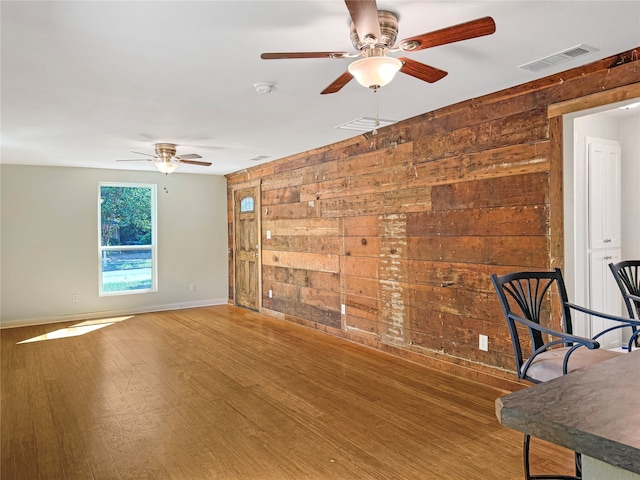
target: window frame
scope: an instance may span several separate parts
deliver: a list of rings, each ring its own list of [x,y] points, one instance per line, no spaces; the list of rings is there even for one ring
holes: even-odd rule
[[[117,296],[124,295],[150,293],[157,292],[158,290],[157,233],[157,184],[120,182],[99,182],[97,192],[97,222],[98,266],[98,293],[99,297]],[[102,187],[146,188],[151,191],[151,232],[152,240],[151,245],[124,245],[102,246],[102,204],[101,195]],[[113,291],[104,291],[103,286],[103,275],[102,262],[103,252],[108,251],[125,251],[128,250],[151,250],[152,269],[151,276],[152,283],[151,288]]]

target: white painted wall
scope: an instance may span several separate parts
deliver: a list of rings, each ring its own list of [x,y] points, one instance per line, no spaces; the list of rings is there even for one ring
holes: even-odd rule
[[[174,173],[166,177],[159,173],[77,168],[4,165],[0,168],[1,192],[0,196],[1,220],[1,294],[0,319],[2,326],[10,326],[97,317],[113,314],[131,313],[224,303],[228,302],[227,211],[226,179],[221,176]],[[151,293],[98,297],[98,239],[97,214],[98,185],[99,181],[157,183],[158,202],[158,291]],[[196,292],[189,292],[190,283],[196,284]],[[72,302],[72,294],[77,294],[78,302]],[[163,190],[166,181],[168,193]]]
[[[640,115],[620,122],[620,136],[622,159],[622,244],[622,260],[640,259],[640,139]]]

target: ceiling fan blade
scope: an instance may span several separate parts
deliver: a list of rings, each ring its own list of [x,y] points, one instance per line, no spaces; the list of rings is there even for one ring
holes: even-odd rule
[[[342,89],[352,78],[353,80],[353,75],[347,71],[346,71],[341,75],[322,91],[321,94],[326,94],[335,93]]]
[[[377,42],[381,41],[382,37],[378,15],[377,5],[375,0],[345,0],[348,9],[356,30],[360,39],[366,42],[368,36],[374,36]]]
[[[441,79],[446,76],[448,72],[430,66],[405,57],[398,58],[404,63],[400,70],[401,72],[430,83],[433,83]]]
[[[176,159],[183,160],[197,159],[202,158],[202,156],[198,154],[186,154],[184,155],[180,155],[175,157]]]
[[[157,156],[152,154],[145,153],[141,152],[133,151],[131,152],[134,153],[151,157],[156,158],[157,158]]]
[[[349,55],[348,52],[283,52],[281,53],[262,53],[261,56],[262,59],[289,59],[312,58],[343,58]]]
[[[495,21],[490,17],[483,17],[481,18],[435,31],[412,37],[402,40],[399,45],[401,49],[408,51],[415,51],[465,40],[492,34],[496,31]]]
[[[205,166],[210,166],[213,164],[210,162],[199,161],[191,160],[186,160],[179,158],[181,159],[176,158],[176,161],[180,163],[196,165]]]

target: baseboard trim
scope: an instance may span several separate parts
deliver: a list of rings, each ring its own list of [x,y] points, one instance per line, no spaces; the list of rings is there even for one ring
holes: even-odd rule
[[[0,329],[39,325],[67,322],[73,322],[89,320],[106,317],[111,317],[155,312],[159,311],[178,310],[190,308],[220,305],[224,305],[228,303],[228,298],[220,298],[197,301],[141,307],[137,308],[79,313],[49,317],[14,320],[4,321],[0,319]]]

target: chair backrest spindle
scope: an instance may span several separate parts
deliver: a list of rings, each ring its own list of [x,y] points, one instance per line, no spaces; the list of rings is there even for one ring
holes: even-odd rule
[[[640,298],[640,260],[629,260],[620,262],[616,264],[610,263],[609,266],[621,292],[630,318],[635,318],[640,319],[640,301],[629,298],[629,294]]]

